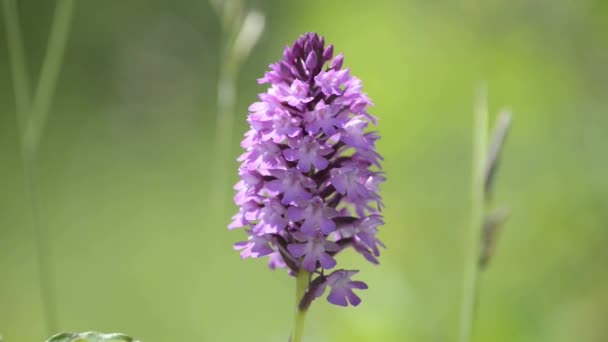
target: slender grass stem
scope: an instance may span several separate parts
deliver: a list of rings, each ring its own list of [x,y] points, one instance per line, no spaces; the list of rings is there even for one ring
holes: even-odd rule
[[[226,172],[229,162],[229,158],[230,144],[232,140],[234,121],[235,95],[236,93],[236,71],[237,67],[231,62],[223,62],[220,71],[220,78],[218,84],[218,112],[213,144],[214,148],[216,168],[215,181],[212,193],[214,203],[220,207],[217,208],[219,212],[223,212],[226,200],[224,188],[228,180],[229,173]]]
[[[50,335],[57,330],[57,319],[51,254],[48,231],[41,213],[41,206],[40,187],[38,183],[37,166],[37,154],[39,142],[44,129],[56,83],[59,73],[67,40],[73,9],[73,0],[59,0],[55,12],[50,35],[37,89],[32,104],[30,96],[29,82],[17,7],[14,0],[3,0],[4,11],[11,67],[13,78],[17,116],[21,140],[21,156],[26,199],[29,204],[33,222],[40,289],[47,334]]]
[[[479,274],[479,259],[481,236],[481,230],[483,226],[484,214],[484,188],[487,147],[487,134],[488,120],[487,97],[485,88],[481,88],[479,92],[476,103],[473,128],[473,154],[472,161],[471,198],[470,226],[466,241],[463,291],[460,315],[459,334],[459,342],[468,342],[471,340],[472,330],[475,318],[476,301],[478,292]]]
[[[242,3],[238,2],[226,2],[218,8],[222,21],[222,27],[220,40],[221,46],[220,61],[217,88],[217,111],[215,129],[213,133],[212,150],[214,165],[212,172],[213,183],[208,196],[208,207],[210,213],[223,212],[226,202],[225,188],[229,174],[226,170],[229,162],[228,158],[233,131],[237,78],[239,66],[232,53],[232,49],[235,37],[238,30],[242,8]]]
[[[27,125],[25,138],[27,143],[31,146],[37,147],[47,120],[61,67],[69,33],[74,5],[74,0],[58,0],[55,11],[49,38],[45,57],[43,61],[39,80],[33,101],[29,120]]]
[[[55,285],[53,277],[54,274],[51,249],[49,238],[49,232],[42,211],[42,206],[40,192],[40,185],[38,181],[36,155],[33,150],[28,150],[26,146],[22,146],[22,165],[24,177],[24,183],[26,198],[30,206],[30,211],[33,222],[32,223],[34,231],[38,276],[40,284],[40,293],[46,325],[47,335],[56,334],[58,325],[57,318],[56,294]]]
[[[222,22],[222,31],[221,40],[222,44],[217,95],[217,113],[213,144],[213,149],[215,165],[214,184],[210,193],[213,205],[218,207],[209,207],[223,213],[226,198],[224,189],[229,174],[225,171],[229,163],[229,154],[234,128],[238,74],[244,62],[262,34],[265,22],[264,15],[255,10],[250,10],[245,13],[244,4],[240,1],[224,2],[223,6],[219,6]]]
[[[309,284],[310,272],[301,269],[298,274],[296,281],[296,286],[295,307],[296,307],[294,319],[294,331],[292,337],[291,342],[301,342],[303,335],[306,311],[300,309],[300,303],[304,295]]]
[[[30,89],[28,72],[25,57],[21,30],[20,26],[18,9],[15,0],[3,0],[3,9],[7,38],[7,43],[11,69],[15,98],[15,102],[19,125],[21,130],[25,128],[30,102]],[[24,135],[22,130],[21,135]]]

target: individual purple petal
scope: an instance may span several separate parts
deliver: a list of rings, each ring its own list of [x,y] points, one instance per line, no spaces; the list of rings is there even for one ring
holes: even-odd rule
[[[273,269],[282,268],[288,267],[287,266],[280,253],[278,252],[274,252],[268,255],[269,259],[268,264],[269,268]]]
[[[270,134],[271,134],[271,138],[275,143],[279,143],[283,141],[288,138],[292,138],[298,135],[301,131],[300,123],[300,119],[293,117],[286,111],[282,111],[281,113],[273,117],[272,125],[273,129]]]
[[[318,170],[322,170],[326,168],[328,164],[327,158],[323,157],[333,152],[332,149],[329,147],[319,143],[312,136],[308,136],[293,143],[293,148],[289,148],[284,151],[284,156],[287,161],[297,161],[297,168],[302,172],[309,172],[311,167],[314,165]]]
[[[335,168],[330,171],[330,182],[339,193],[346,196],[347,199],[352,203],[356,203],[368,200],[372,195],[369,190],[365,185],[368,171],[359,164],[357,163],[349,163],[340,168]]]
[[[281,203],[286,204],[298,203],[312,198],[312,194],[306,190],[315,186],[314,181],[301,174],[298,170],[290,169],[285,171],[281,170],[273,170],[272,175],[278,178],[278,179],[267,182],[266,187],[270,190],[278,193],[282,193],[283,197],[282,198]]]
[[[266,170],[274,168],[282,168],[284,161],[280,147],[271,142],[265,142],[264,141],[253,144],[248,151],[239,157],[238,161],[243,162],[243,165],[249,169]]]
[[[301,257],[306,254],[307,250],[307,244],[305,243],[299,243],[297,244],[291,244],[287,246],[288,251],[295,257],[297,258]]]
[[[349,69],[339,70],[337,71],[332,69],[327,71],[322,72],[315,77],[315,81],[316,85],[320,87],[322,91],[326,96],[337,95],[341,95],[343,91],[343,86],[350,76],[349,75]]]
[[[313,200],[309,201],[305,207],[290,207],[287,212],[290,219],[295,222],[303,220],[301,227],[301,232],[310,236],[314,235],[316,229],[320,229],[320,231],[326,235],[328,235],[335,229],[336,225],[332,219],[338,215],[338,212],[333,208],[327,207],[320,197],[315,197]]]
[[[330,303],[341,306],[348,306],[347,295],[348,295],[346,290],[342,288],[331,289],[330,293],[327,298]]]
[[[325,60],[329,60],[331,59],[333,55],[334,47],[333,45],[329,45],[323,52],[323,59]]]
[[[242,250],[240,254],[242,258],[256,258],[268,255],[274,252],[270,245],[270,241],[268,236],[264,236],[250,235],[248,241],[235,243],[234,248],[236,250]]]
[[[286,227],[288,223],[288,219],[286,217],[286,208],[277,200],[272,198],[268,198],[263,201],[263,206],[259,213],[259,221],[256,225],[253,230],[257,235],[266,234],[275,234],[283,231]]]
[[[248,223],[258,219],[261,207],[260,202],[258,197],[247,196],[240,192],[235,196],[235,202],[239,203],[240,207],[239,212],[240,217],[235,217],[235,221],[240,221]]]
[[[320,237],[311,238],[307,243],[297,243],[288,245],[287,248],[292,255],[297,258],[303,257],[302,264],[303,268],[311,272],[317,268],[317,262],[319,262],[321,267],[328,269],[335,267],[336,263],[335,259],[327,253],[328,249],[330,251],[335,248],[334,244]]]
[[[332,61],[330,67],[334,70],[340,70],[342,67],[344,59],[344,57],[342,53],[341,53],[335,57]]]
[[[291,85],[285,92],[284,101],[288,103],[289,105],[293,106],[297,106],[302,103],[306,103],[310,102],[313,98],[312,96],[308,96],[309,94],[309,89],[308,84],[302,81],[296,79]]]
[[[244,215],[240,212],[234,215],[233,216],[231,222],[228,226],[229,231],[230,230],[247,226],[249,224],[249,220],[245,220]]]
[[[251,194],[255,194],[259,192],[263,185],[263,177],[258,171],[246,169],[241,169],[239,172],[239,176],[242,180],[236,184],[234,188],[236,190],[242,190],[246,193]]]
[[[318,60],[317,55],[314,51],[311,51],[308,55],[305,63],[307,67],[308,70],[313,70],[316,68],[318,64]]]
[[[361,117],[354,117],[343,126],[342,131],[342,141],[348,145],[352,147],[359,148],[365,150],[373,147],[372,141],[368,138],[365,132],[366,127],[368,126],[368,122]]]
[[[352,238],[355,245],[355,249],[366,256],[366,252],[371,252],[376,257],[380,255],[378,246],[384,247],[381,241],[377,239],[378,227],[384,223],[380,215],[369,215],[350,224],[340,226],[339,232],[340,234],[340,238]],[[375,257],[372,262],[376,263]]]
[[[353,291],[353,289],[366,289],[368,288],[366,284],[360,281],[353,281],[349,278],[358,273],[358,271],[350,270],[337,270],[327,277],[327,283],[331,288],[330,294],[327,296],[328,301],[336,305],[346,306],[350,303],[351,305],[356,306],[360,304],[361,300]]]
[[[336,117],[341,108],[340,106],[334,105],[327,105],[321,100],[312,111],[308,111],[304,113],[304,120],[306,123],[306,131],[311,134],[316,134],[321,131],[328,136],[330,136],[336,133],[338,127],[342,125],[342,120]]]

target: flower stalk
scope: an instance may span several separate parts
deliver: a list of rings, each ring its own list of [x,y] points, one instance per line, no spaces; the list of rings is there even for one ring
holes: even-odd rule
[[[301,269],[298,274],[296,280],[296,288],[295,307],[296,307],[294,319],[294,328],[293,337],[291,342],[301,342],[303,335],[305,321],[305,317],[307,312],[307,308],[303,308],[300,304],[302,301],[309,285],[310,277],[311,273],[303,269]]]

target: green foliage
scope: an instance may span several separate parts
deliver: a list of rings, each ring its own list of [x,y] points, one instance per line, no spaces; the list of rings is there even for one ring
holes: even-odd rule
[[[83,333],[60,333],[49,338],[46,342],[110,342],[138,342],[138,341],[124,334],[116,333],[105,334],[97,332],[85,332]]]

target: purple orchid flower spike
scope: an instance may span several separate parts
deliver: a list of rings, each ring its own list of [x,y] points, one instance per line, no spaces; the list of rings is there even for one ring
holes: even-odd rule
[[[325,46],[324,39],[313,33],[305,33],[290,47],[285,48],[282,60],[272,65],[258,83],[270,85],[268,90],[259,96],[260,100],[249,107],[248,121],[250,128],[241,144],[246,151],[238,160],[241,164],[239,171],[240,180],[235,186],[236,191],[235,202],[240,208],[228,228],[244,227],[248,240],[235,245],[243,258],[269,257],[269,268],[288,268],[291,275],[298,277],[299,299],[299,310],[304,313],[311,302],[329,288],[328,302],[339,306],[358,305],[361,301],[353,290],[367,289],[366,283],[350,279],[359,271],[337,269],[336,255],[345,249],[351,247],[372,263],[378,263],[379,247],[385,247],[377,238],[378,229],[383,223],[380,211],[382,205],[377,186],[385,180],[380,163],[382,158],[376,151],[375,143],[380,137],[368,129],[376,124],[376,118],[366,111],[373,103],[362,91],[362,82],[342,67],[345,58],[340,54],[333,58],[333,45]]]

